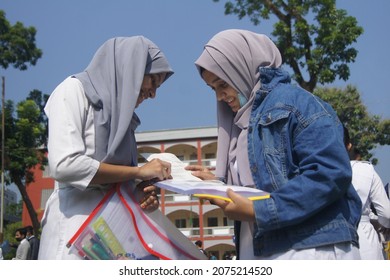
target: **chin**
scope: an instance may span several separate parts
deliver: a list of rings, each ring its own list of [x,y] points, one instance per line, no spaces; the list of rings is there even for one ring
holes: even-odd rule
[[[239,111],[240,107],[233,107],[231,108],[234,113],[237,113]]]

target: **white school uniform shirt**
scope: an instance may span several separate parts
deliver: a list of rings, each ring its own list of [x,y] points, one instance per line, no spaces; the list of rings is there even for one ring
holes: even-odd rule
[[[103,197],[105,193],[104,189],[94,188],[87,188],[90,182],[98,170],[100,162],[92,158],[95,151],[95,132],[93,120],[93,109],[85,95],[81,82],[77,79],[68,77],[54,90],[49,99],[45,111],[49,118],[48,158],[51,176],[56,180],[54,191],[47,202],[42,223],[43,228],[40,242],[39,259],[80,259],[76,254],[71,254],[66,245],[70,239]]]
[[[378,234],[373,226],[370,222],[371,204],[372,203],[376,210],[378,218],[378,222],[385,227],[390,228],[390,202],[387,196],[382,182],[379,176],[370,162],[362,161],[351,161],[352,170],[353,174],[352,179],[352,183],[356,190],[362,202],[362,216],[358,227],[358,231],[360,248],[360,252],[362,259],[384,259],[382,245],[379,240]]]

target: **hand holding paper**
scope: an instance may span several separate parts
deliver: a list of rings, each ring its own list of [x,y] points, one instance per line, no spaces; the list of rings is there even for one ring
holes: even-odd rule
[[[144,195],[144,196],[141,201],[140,207],[145,210],[152,211],[158,209],[159,205],[159,201],[157,195],[157,189],[155,186],[151,185],[152,186],[147,186],[141,189]]]
[[[204,167],[200,165],[189,165],[185,167],[185,170],[191,171],[191,174],[203,180],[217,180],[216,176],[207,168]]]
[[[231,189],[238,194],[251,200],[253,200],[269,198],[269,193],[260,190],[255,188],[239,186],[227,185],[220,181],[216,180],[202,180],[192,175],[190,171],[185,169],[186,165],[178,159],[175,155],[168,153],[161,153],[159,154],[153,154],[148,157],[148,161],[154,158],[160,158],[160,159],[171,163],[172,177],[174,179],[165,180],[156,182],[155,185],[159,187],[173,192],[187,195],[191,195],[202,198],[216,198],[228,201],[232,201],[227,194],[227,190]]]
[[[246,198],[242,196],[230,189],[227,190],[227,195],[230,200],[230,202],[226,200],[216,199],[212,199],[210,200],[212,204],[219,206],[227,217],[233,220],[245,221],[249,221],[253,222],[255,219],[255,214],[253,208],[253,201]]]

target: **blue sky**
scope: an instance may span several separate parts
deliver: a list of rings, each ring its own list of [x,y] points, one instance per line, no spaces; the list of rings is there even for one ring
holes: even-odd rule
[[[214,95],[199,77],[194,66],[194,62],[200,54],[204,45],[213,35],[222,30],[232,28],[246,29],[271,36],[273,21],[266,21],[255,27],[248,19],[239,20],[235,15],[224,16],[224,1],[215,4],[212,0],[194,0],[190,1],[176,0],[144,0],[140,1],[122,0],[105,1],[95,0],[73,0],[61,1],[39,0],[1,0],[0,10],[4,10],[11,24],[21,21],[25,26],[33,26],[37,29],[36,42],[38,47],[42,49],[43,55],[36,65],[25,71],[20,71],[10,68],[6,70],[0,69],[0,75],[6,77],[6,98],[18,102],[25,99],[30,91],[36,89],[48,94],[67,76],[84,70],[99,46],[109,38],[119,36],[144,35],[156,43],[166,55],[175,73],[159,90],[156,99],[145,101],[137,111],[142,123],[138,131],[211,126],[216,126],[216,104]],[[390,59],[389,55],[390,41],[386,18],[390,9],[390,1],[386,0],[369,1],[363,0],[339,0],[336,5],[356,18],[365,31],[355,46],[359,52],[356,62],[350,65],[351,75],[347,82],[337,81],[332,85],[344,87],[349,83],[357,87],[370,113],[386,118],[390,118],[390,98],[388,80]],[[380,163],[376,168],[384,183],[390,182],[390,146],[377,148],[374,152]]]

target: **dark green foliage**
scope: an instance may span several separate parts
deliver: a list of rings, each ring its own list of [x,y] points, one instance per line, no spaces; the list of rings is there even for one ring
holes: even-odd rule
[[[5,69],[10,65],[19,70],[27,70],[27,62],[34,66],[37,61],[42,55],[42,51],[36,47],[35,42],[36,29],[33,27],[26,27],[20,22],[18,22],[12,26],[5,17],[5,12],[0,9],[0,66]]]
[[[358,52],[352,45],[363,32],[363,28],[358,26],[356,18],[347,15],[346,10],[336,9],[335,0],[291,0],[287,1],[255,0],[238,0],[225,2],[225,15],[235,14],[241,19],[246,16],[257,26],[262,20],[275,20],[273,35],[283,57],[283,62],[289,66],[294,71],[294,79],[305,89],[313,91],[317,84],[331,83],[337,79],[348,80],[350,73],[348,64],[354,62]]]

